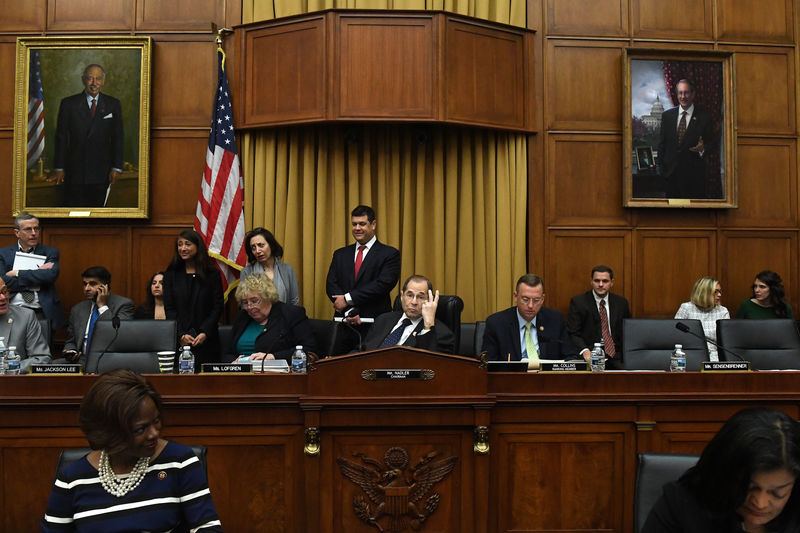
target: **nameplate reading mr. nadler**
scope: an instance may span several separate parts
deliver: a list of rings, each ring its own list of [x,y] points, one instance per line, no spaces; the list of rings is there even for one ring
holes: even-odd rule
[[[42,375],[49,375],[58,374],[62,375],[66,374],[73,375],[78,375],[82,374],[82,368],[80,364],[36,364],[31,365],[30,372],[31,374]]]
[[[563,362],[544,362],[540,363],[540,372],[588,372],[588,363],[585,361],[565,361]]]
[[[368,369],[361,372],[361,377],[366,380],[372,381],[377,380],[432,380],[435,376],[435,371],[428,369]]]
[[[707,361],[702,363],[702,372],[746,372],[750,370],[750,362],[746,361]]]
[[[208,363],[204,363],[202,366],[202,373],[236,374],[247,373],[252,373],[253,364],[230,364]]]

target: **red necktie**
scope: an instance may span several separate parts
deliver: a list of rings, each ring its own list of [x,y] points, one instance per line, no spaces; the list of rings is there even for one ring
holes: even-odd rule
[[[612,358],[615,356],[615,347],[613,339],[611,336],[609,326],[608,315],[606,309],[605,299],[601,299],[599,312],[601,321],[601,331],[606,354]]]
[[[677,135],[678,145],[682,142],[684,136],[687,128],[686,119],[686,111],[681,112],[681,118],[678,127]]]
[[[365,248],[366,250],[366,245],[360,245],[357,256],[355,261],[354,274],[354,279],[356,279],[363,261],[363,255]]]
[[[95,116],[96,110],[96,98],[92,98],[92,101],[90,111],[91,115],[94,119]]]

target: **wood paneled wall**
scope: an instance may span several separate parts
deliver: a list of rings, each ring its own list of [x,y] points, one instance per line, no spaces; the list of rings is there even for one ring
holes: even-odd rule
[[[0,68],[11,75],[0,80],[0,192],[0,240],[0,246],[13,243],[10,193],[12,188],[13,114],[15,39],[20,36],[41,35],[77,35],[89,32],[107,35],[151,35],[154,42],[152,70],[150,219],[146,221],[43,220],[43,241],[61,250],[61,271],[57,286],[66,312],[81,299],[80,274],[86,267],[96,264],[106,265],[112,273],[112,290],[142,302],[151,272],[164,269],[172,255],[174,239],[179,231],[192,225],[204,164],[212,102],[216,81],[216,46],[209,27],[212,21],[223,27],[241,23],[241,2],[222,0],[177,0],[166,2],[147,0],[116,0],[107,2],[54,0],[32,0],[24,3],[0,0]]]
[[[530,181],[529,270],[545,275],[549,305],[566,312],[570,297],[588,288],[589,268],[603,262],[616,269],[616,290],[630,299],[635,316],[670,316],[687,297],[695,280],[706,273],[720,277],[726,290],[723,302],[733,312],[747,295],[755,272],[768,267],[783,275],[788,294],[796,310],[800,301],[797,164],[797,62],[798,0],[677,0],[668,4],[657,0],[527,0],[528,27],[537,30],[534,67],[537,134],[530,137]],[[63,261],[58,287],[66,311],[80,299],[78,276],[86,266],[102,262],[112,269],[115,290],[141,300],[150,273],[165,266],[177,231],[191,225],[203,165],[214,82],[215,49],[208,22],[229,26],[241,22],[241,4],[234,0],[179,0],[172,2],[121,0],[107,2],[52,0],[0,1],[0,69],[14,73],[14,40],[21,35],[67,35],[85,32],[125,35],[150,35],[154,38],[152,104],[151,219],[136,222],[44,221],[44,242],[60,247]],[[622,207],[622,51],[625,46],[733,50],[736,54],[739,208],[727,210],[626,209]],[[12,167],[13,77],[0,78],[0,190],[11,191]],[[0,196],[0,245],[12,243],[10,193]]]
[[[615,269],[615,290],[630,299],[634,317],[670,317],[690,293],[695,280],[704,275],[718,276],[724,287],[723,303],[733,313],[748,295],[755,273],[770,268],[782,275],[790,302],[797,313],[800,302],[800,272],[798,268],[797,103],[797,61],[798,1],[792,0],[678,0],[666,3],[656,0],[528,0],[528,27],[537,31],[536,83],[542,92],[536,135],[530,141],[530,186],[529,269],[545,276],[549,304],[566,313],[572,296],[588,289],[589,271],[594,264],[605,263]],[[628,47],[735,51],[739,208],[724,210],[622,208],[623,48]]]

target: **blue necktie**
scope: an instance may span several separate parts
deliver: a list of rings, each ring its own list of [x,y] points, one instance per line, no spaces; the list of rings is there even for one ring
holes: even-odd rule
[[[404,318],[400,325],[395,328],[384,340],[379,347],[383,347],[397,345],[403,334],[405,328],[411,324],[411,320],[407,318]]]
[[[98,308],[96,304],[94,304],[92,313],[90,317],[89,325],[86,340],[84,347],[84,353],[87,353],[90,346],[90,342],[93,332],[94,327],[99,316]]]

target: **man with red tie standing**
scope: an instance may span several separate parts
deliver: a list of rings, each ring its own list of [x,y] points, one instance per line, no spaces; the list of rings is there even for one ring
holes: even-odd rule
[[[107,189],[121,174],[123,166],[123,128],[121,103],[117,98],[101,93],[105,79],[105,72],[102,66],[93,63],[84,69],[82,79],[85,91],[62,99],[59,110],[55,143],[54,173],[49,179],[57,184],[65,184],[64,202],[67,207],[101,207],[105,205]]]
[[[356,243],[335,250],[330,266],[326,282],[326,293],[332,301],[336,317],[345,317],[348,323],[359,330],[362,336],[366,334],[369,324],[361,319],[373,319],[379,315],[391,311],[390,291],[398,284],[401,262],[400,252],[395,248],[379,242],[375,234],[377,221],[374,210],[370,206],[358,205],[351,213],[351,231]],[[357,339],[349,339],[337,351],[346,352],[355,347]]]

